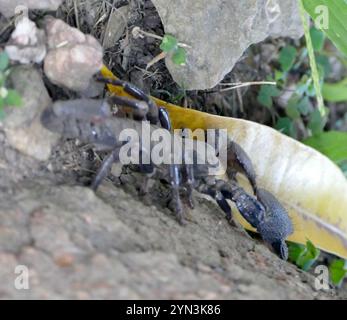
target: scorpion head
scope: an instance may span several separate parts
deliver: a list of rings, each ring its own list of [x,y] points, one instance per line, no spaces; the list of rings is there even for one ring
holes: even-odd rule
[[[258,189],[257,194],[259,200],[264,206],[266,210],[266,213],[262,221],[260,221],[257,227],[258,232],[259,232],[264,240],[271,245],[274,250],[282,259],[287,260],[288,258],[288,249],[287,245],[285,241],[288,236],[293,233],[293,227],[291,219],[289,217],[287,212],[284,208],[279,202],[272,194],[267,191],[263,189]]]

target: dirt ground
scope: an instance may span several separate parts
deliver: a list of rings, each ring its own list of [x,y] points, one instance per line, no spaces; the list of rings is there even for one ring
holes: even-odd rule
[[[83,184],[89,183],[84,171],[93,171],[93,158],[87,148],[76,147],[74,142],[62,142],[47,163],[40,163],[24,157],[7,146],[1,133],[0,164],[0,267],[0,298],[38,299],[84,299],[88,298],[101,299],[328,299],[345,298],[342,293],[332,289],[327,292],[315,291],[314,276],[300,270],[293,265],[281,260],[259,240],[230,225],[214,202],[195,194],[196,209],[187,212],[187,225],[181,226],[166,205],[169,190],[160,182],[155,181],[147,198],[139,197],[136,189],[142,179],[123,170],[121,178],[105,181],[96,194]],[[29,290],[15,290],[15,269],[19,264],[29,268]]]
[[[9,299],[209,299],[347,299],[346,291],[341,290],[315,291],[315,276],[302,271],[290,263],[281,260],[265,246],[262,241],[229,224],[216,203],[195,193],[195,210],[187,210],[187,225],[181,226],[167,206],[170,190],[160,181],[154,181],[148,196],[142,197],[137,194],[142,177],[123,169],[119,178],[119,167],[102,185],[96,194],[87,187],[100,162],[99,154],[94,153],[90,145],[81,145],[75,141],[59,141],[48,162],[39,162],[16,151],[8,145],[5,134],[0,131],[0,298]],[[153,94],[168,101],[218,114],[244,118],[272,125],[272,115],[263,108],[254,108],[256,96],[251,89],[223,94],[213,91],[184,93],[172,80],[165,67],[164,62],[159,62],[152,71],[144,71],[146,64],[159,53],[158,42],[150,38],[131,40],[124,37],[105,53],[106,64],[118,75]],[[81,7],[78,21],[70,6],[61,7],[55,15],[75,26],[77,22],[80,29],[102,40],[106,22],[96,25],[95,21],[111,9],[104,0],[101,5],[91,9]],[[163,28],[153,5],[147,1],[130,1],[129,29],[135,25],[159,35],[163,35]],[[225,81],[251,81],[266,77],[267,67],[259,56],[259,49],[252,48]],[[14,285],[17,275],[14,270],[19,264],[29,268],[29,290],[17,290]],[[54,98],[71,98],[71,93],[49,85],[50,95]],[[0,43],[8,36],[10,29],[4,29]],[[122,47],[127,40],[133,41],[125,52]],[[114,1],[114,7],[124,6],[124,1]],[[39,20],[42,13],[34,13],[32,18]]]

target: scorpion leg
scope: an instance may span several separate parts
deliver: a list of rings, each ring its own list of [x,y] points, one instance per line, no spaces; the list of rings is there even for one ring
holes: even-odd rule
[[[117,148],[111,152],[106,158],[103,162],[96,175],[92,182],[91,187],[95,192],[103,180],[108,174],[109,173],[113,163],[119,160],[119,148]]]
[[[159,119],[161,126],[162,127],[167,130],[170,131],[172,130],[171,120],[170,119],[169,114],[165,108],[161,107],[160,106],[158,111],[159,113]]]
[[[152,178],[156,171],[154,165],[151,163],[147,164],[143,164],[142,158],[143,160],[143,154],[147,153],[147,151],[142,148],[140,151],[140,161],[139,168],[140,172],[145,174],[145,178],[143,183],[141,187],[140,188],[140,195],[144,196],[145,195],[148,193],[148,185],[151,178]]]
[[[147,104],[148,108],[147,119],[153,124],[157,124],[159,119],[159,113],[158,108],[152,99],[140,89],[130,83],[127,82],[119,79],[115,79],[107,78],[101,76],[97,76],[96,79],[97,81],[101,82],[115,86],[119,86],[123,88],[124,91],[133,97],[138,100],[143,101]]]
[[[218,187],[216,183],[210,184],[212,183],[204,183],[198,189],[200,193],[206,194],[213,198],[226,215],[226,217],[228,221],[232,221],[233,220],[232,215],[232,210],[226,199],[222,193],[218,190]]]
[[[246,176],[251,184],[255,194],[257,193],[256,174],[252,162],[247,154],[244,150],[240,145],[233,141],[229,141],[227,149],[227,158],[228,170],[228,174],[231,179],[234,177],[235,173],[234,166],[240,171],[244,172]]]
[[[175,203],[175,210],[179,221],[182,225],[184,223],[182,203],[180,197],[179,190],[181,182],[180,172],[178,164],[172,163],[170,166],[170,179],[172,191],[173,199]],[[194,204],[192,198],[192,192],[194,181],[194,176],[193,167],[190,165],[185,165],[184,167],[187,184],[188,192],[188,200],[190,208],[194,208]],[[159,120],[162,127],[170,132],[172,129],[172,127],[169,115],[166,109],[162,108],[159,108]]]
[[[181,179],[179,169],[177,165],[170,165],[170,172],[171,188],[173,200],[175,208],[175,210],[179,223],[184,224],[183,209],[182,203],[180,197],[180,192],[179,194]]]
[[[191,209],[195,209],[193,208],[195,207],[192,195],[193,190],[195,182],[194,171],[194,166],[189,164],[184,166],[185,183],[187,188],[187,193],[188,203]]]
[[[148,106],[146,102],[135,99],[117,96],[113,96],[108,98],[109,101],[113,104],[115,104],[126,107],[131,108],[135,120],[144,120],[148,112]]]

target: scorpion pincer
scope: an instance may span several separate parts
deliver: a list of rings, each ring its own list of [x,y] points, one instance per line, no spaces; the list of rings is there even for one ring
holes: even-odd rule
[[[227,151],[228,181],[207,174],[208,165],[202,165],[197,162],[199,155],[197,145],[204,142],[194,140],[190,143],[194,149],[194,158],[193,163],[184,161],[180,164],[161,165],[159,166],[152,163],[138,165],[138,169],[146,174],[147,178],[156,178],[168,181],[171,186],[173,204],[179,221],[183,223],[183,207],[180,193],[184,188],[185,192],[184,197],[193,209],[194,205],[192,195],[193,188],[201,193],[211,196],[225,213],[228,220],[232,221],[232,210],[227,200],[234,202],[241,215],[259,232],[265,242],[269,244],[282,259],[288,259],[288,250],[285,240],[293,231],[292,222],[283,206],[271,193],[257,186],[255,172],[252,162],[245,151],[235,142],[229,140]],[[171,133],[171,125],[169,116],[165,109],[157,107],[153,100],[143,92],[131,84],[120,80],[98,78],[99,81],[121,87],[134,98],[114,96],[104,99],[80,99],[65,101],[57,101],[42,113],[41,122],[48,129],[70,139],[77,138],[83,142],[93,144],[98,150],[109,151],[109,155],[105,158],[94,179],[91,186],[95,191],[108,174],[113,163],[119,161],[119,150],[125,143],[118,138],[123,129],[133,129],[141,136],[142,120],[150,122],[152,131],[158,128],[166,129],[173,139],[175,135]],[[250,195],[236,183],[234,170],[240,171],[245,174],[253,188],[255,195]],[[131,110],[132,118],[118,117],[114,113],[114,105],[125,110]],[[140,140],[140,159],[152,150],[145,150]],[[152,148],[156,145],[152,143],[150,147]]]

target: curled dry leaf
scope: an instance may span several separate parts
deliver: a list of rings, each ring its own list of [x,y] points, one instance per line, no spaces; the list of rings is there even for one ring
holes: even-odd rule
[[[102,65],[103,50],[102,47],[94,37],[84,34],[76,28],[71,27],[61,20],[48,17],[45,22],[45,26],[47,37],[49,51],[44,62],[44,71],[48,78],[54,83],[58,85],[63,86],[75,91],[84,91],[89,87],[92,76],[101,69]]]
[[[305,244],[308,238],[314,245],[328,252],[347,258],[347,181],[340,169],[325,156],[313,149],[293,139],[288,137],[269,127],[245,120],[216,116],[190,109],[183,108],[155,99],[157,104],[166,108],[169,112],[174,128],[207,129],[216,128],[228,130],[229,137],[241,145],[252,159],[255,169],[259,186],[268,190],[276,196],[288,211],[294,225],[294,233],[288,240]],[[119,95],[126,95],[119,87],[109,86],[109,90]],[[114,76],[105,66],[102,71],[105,78]],[[237,217],[246,228],[252,229],[238,213]],[[247,188],[245,181],[240,181]]]

